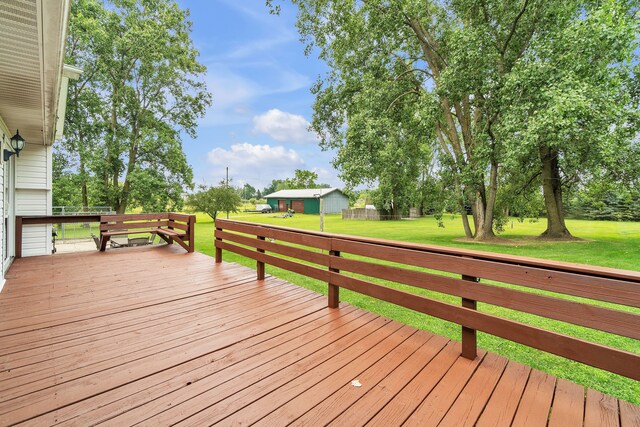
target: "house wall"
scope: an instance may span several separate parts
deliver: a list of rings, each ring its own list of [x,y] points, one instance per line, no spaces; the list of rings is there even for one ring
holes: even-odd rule
[[[52,169],[52,148],[48,146],[27,143],[16,162],[16,215],[20,216],[35,215],[51,215],[52,209],[51,177]],[[46,255],[51,253],[51,225],[24,226],[23,233],[22,256],[28,256]]]
[[[339,191],[333,191],[333,192],[323,197],[324,202],[324,212],[327,213],[334,214],[341,213],[345,209],[349,209],[349,202],[348,197],[343,194]]]
[[[324,208],[324,212],[328,214],[334,214],[341,213],[343,209],[348,209],[349,205],[348,197],[338,191],[335,191],[323,197]],[[304,214],[320,214],[320,209],[319,200],[316,198],[268,198],[267,203],[271,206],[274,211],[278,211],[278,200],[286,200],[287,205],[291,206],[292,200],[304,200]]]
[[[320,210],[320,207],[319,200],[315,198],[311,199],[304,199],[304,205],[305,213],[310,214],[319,214]]]
[[[0,292],[4,285],[5,280],[4,277],[4,269],[3,265],[4,257],[4,203],[4,163],[1,157],[0,158]],[[2,156],[3,145],[0,141],[0,155]],[[0,132],[2,132],[1,128]]]
[[[5,250],[4,245],[5,237],[4,232],[5,198],[5,193],[4,189],[5,185],[4,178],[5,164],[2,153],[5,148],[8,148],[5,142],[9,134],[9,132],[1,116],[0,119],[0,134],[5,135],[5,137],[0,142],[0,291],[2,290],[5,281],[4,276],[4,268]]]

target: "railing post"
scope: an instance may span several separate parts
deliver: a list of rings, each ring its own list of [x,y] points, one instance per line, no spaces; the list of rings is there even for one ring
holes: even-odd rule
[[[339,304],[339,286],[333,284],[329,282],[328,285],[328,308],[338,308]],[[329,253],[330,256],[340,257],[340,251],[330,250]],[[341,270],[330,267],[328,271],[339,273]]]
[[[188,244],[189,249],[188,251],[189,253],[193,253],[195,249],[195,238],[194,240],[195,232],[195,225],[196,219],[195,215],[191,215],[193,216],[189,216],[188,223],[188,232],[189,246]]]
[[[265,263],[260,261],[257,261],[257,268],[256,266],[257,274],[257,280],[264,280],[265,278]],[[265,237],[263,236],[257,236],[257,240],[265,241]],[[257,252],[261,253],[265,253],[264,249],[257,248]]]
[[[462,326],[462,356],[473,361],[477,356],[477,337],[476,330]],[[463,307],[475,310],[477,309],[477,301],[472,299],[462,298],[462,305]],[[479,282],[479,278],[472,276],[462,275],[463,280],[475,283]]]
[[[23,225],[22,216],[15,216],[15,253],[14,255],[16,259],[21,257],[22,249],[22,245]]]
[[[216,244],[215,255],[215,263],[221,263],[222,261],[222,248],[220,247]],[[216,242],[217,243],[221,243],[222,239],[218,237],[215,238]],[[222,228],[216,227],[215,230],[220,231],[222,231]]]

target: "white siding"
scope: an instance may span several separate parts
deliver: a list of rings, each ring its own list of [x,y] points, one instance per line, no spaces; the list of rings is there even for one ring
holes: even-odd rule
[[[51,215],[51,167],[52,155],[50,146],[31,144],[25,144],[25,148],[16,162],[16,215],[20,216],[35,215]],[[40,226],[24,226],[23,231],[22,256],[46,255],[51,253],[51,225],[42,225]]]
[[[32,144],[27,143],[16,162],[16,188],[21,189],[42,189],[47,190],[51,188],[51,182],[49,175],[51,152],[51,148],[47,146]]]
[[[47,191],[26,189],[16,189],[16,215],[20,216],[35,215],[48,215],[47,202]]]
[[[46,190],[24,189],[16,189],[16,215],[20,216],[37,215],[49,215],[51,212],[50,195],[50,191]],[[22,238],[22,256],[27,256],[46,255],[51,253],[51,225],[40,225],[36,226],[24,226]]]
[[[5,147],[1,141],[0,144],[0,291],[2,290],[5,281],[4,276],[4,270],[5,266],[4,264],[5,254],[4,249],[5,243],[4,226],[5,218],[4,219],[5,212],[5,193],[4,188],[5,184],[4,179],[4,168],[5,166],[3,158],[3,151]],[[6,142],[8,132],[7,128],[1,116],[0,118],[0,133],[6,136],[3,138]]]
[[[50,243],[50,236],[47,240],[47,234],[51,235],[51,225],[29,225],[27,226],[23,226],[23,231],[22,256],[24,257],[44,255],[51,254]]]
[[[5,282],[4,275],[4,233],[4,162],[0,161],[0,290],[1,292]],[[0,155],[2,155],[2,145],[0,142]]]

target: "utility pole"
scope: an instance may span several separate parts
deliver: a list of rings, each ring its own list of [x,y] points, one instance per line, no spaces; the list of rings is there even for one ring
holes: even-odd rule
[[[226,170],[226,187],[228,190],[229,186],[228,168],[228,167],[227,165]],[[229,219],[229,211],[227,211],[226,214],[226,219]]]
[[[319,201],[320,215],[320,231],[323,232],[324,230],[324,202],[321,193],[317,193],[313,195],[315,196],[313,197],[317,197]]]
[[[322,197],[320,197],[320,231],[323,232],[324,230],[324,201]]]

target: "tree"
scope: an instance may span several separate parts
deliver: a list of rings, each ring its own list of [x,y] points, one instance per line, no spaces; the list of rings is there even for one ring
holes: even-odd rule
[[[319,184],[315,182],[318,178],[318,174],[312,171],[296,169],[293,178],[288,178],[283,181],[281,181],[277,187],[277,190],[288,189],[297,189],[320,188],[329,188],[330,186],[326,184]]]
[[[182,149],[180,134],[182,130],[194,138],[198,119],[212,100],[202,79],[206,68],[197,61],[198,54],[189,36],[191,24],[188,20],[188,11],[182,11],[173,0],[114,0],[107,5],[97,0],[83,0],[74,3],[72,10],[68,61],[91,71],[84,80],[74,83],[71,88],[72,93],[78,92],[77,103],[80,116],[89,117],[90,106],[100,105],[100,134],[88,136],[90,131],[80,128],[70,134],[68,147],[82,158],[86,140],[91,143],[93,179],[101,182],[98,202],[111,205],[121,214],[131,205],[150,209],[161,207],[163,201],[176,206],[180,205],[183,191],[192,186],[192,172]],[[160,192],[167,197],[155,197],[155,192]]]
[[[560,0],[481,1],[465,0],[438,2],[411,0],[394,0],[386,2],[341,0],[291,0],[299,8],[298,28],[307,45],[307,53],[318,48],[320,58],[326,61],[331,70],[313,88],[316,97],[312,127],[320,135],[322,147],[349,151],[370,149],[376,154],[376,140],[388,138],[390,126],[400,125],[404,133],[414,134],[407,141],[426,143],[437,149],[441,173],[449,173],[447,180],[453,183],[466,235],[481,240],[493,237],[495,211],[502,174],[522,173],[508,168],[515,167],[517,154],[502,128],[513,102],[510,92],[523,71],[522,63],[541,60],[539,49],[557,39],[570,23],[577,21],[588,11],[584,2]],[[558,156],[539,150],[536,154],[538,163],[558,172],[552,160]],[[365,164],[342,164],[342,173],[362,174]],[[573,41],[562,46],[580,56],[581,45]],[[466,213],[466,206],[471,206],[474,227],[472,231]],[[535,94],[519,91],[525,101]],[[361,128],[358,132],[351,132],[354,126]],[[555,71],[562,76],[564,68]]]
[[[403,121],[402,115],[408,114],[408,111],[395,109],[373,119],[367,115],[367,111],[354,110],[350,116],[349,125],[345,137],[348,143],[340,146],[333,163],[341,172],[340,176],[349,186],[354,187],[365,184],[371,186],[377,184],[377,190],[373,193],[375,205],[387,215],[398,218],[412,206],[418,198],[421,174],[428,168],[431,150],[428,144],[424,143],[424,136],[429,134],[427,129],[408,117]],[[370,93],[365,86],[360,88],[362,98],[369,98]],[[423,132],[415,132],[415,128],[423,128]],[[414,127],[408,131],[406,127]]]
[[[102,25],[107,13],[101,4],[93,0],[79,0],[73,3],[68,40],[66,47],[66,63],[79,66],[84,70],[78,79],[69,81],[65,119],[65,134],[60,144],[55,147],[60,154],[76,160],[77,176],[75,189],[81,191],[79,196],[81,200],[78,204],[86,208],[90,205],[88,188],[91,177],[91,171],[101,150],[100,145],[105,126],[103,119],[104,109],[104,104],[96,84],[99,68],[99,62],[95,60],[95,54],[91,48],[100,42],[105,36]],[[53,179],[54,187],[64,185],[59,180]],[[60,158],[54,158],[54,163]]]
[[[256,190],[254,187],[247,183],[245,183],[243,187],[240,190],[241,196],[244,200],[248,200],[256,197]]]
[[[80,183],[80,175],[71,171],[72,166],[70,161],[64,154],[58,150],[54,150],[53,157],[52,179],[56,184],[52,190],[52,198],[53,206],[78,206],[83,203],[77,190]]]
[[[188,196],[186,204],[192,212],[203,212],[209,215],[215,221],[219,212],[238,212],[242,204],[242,200],[234,188],[225,186],[211,187],[199,186],[200,191]]]
[[[293,0],[299,9],[298,27],[311,48],[316,45],[320,50],[320,56],[332,67],[327,77],[319,82],[314,89],[316,97],[312,127],[320,135],[322,146],[337,148],[352,143],[344,128],[350,129],[352,118],[357,115],[372,122],[371,129],[377,129],[376,122],[381,118],[394,118],[408,124],[416,119],[425,124],[420,127],[404,126],[404,132],[418,132],[412,140],[426,139],[434,135],[443,156],[443,163],[455,176],[455,183],[461,198],[461,212],[466,234],[481,240],[493,236],[493,213],[497,192],[499,164],[503,146],[492,130],[505,106],[498,101],[503,80],[526,49],[532,37],[553,28],[556,20],[553,10],[541,2],[513,2],[491,1],[480,3],[471,1],[427,2],[412,0],[385,2],[365,2],[317,0]],[[472,233],[463,207],[467,199],[472,206],[475,229]],[[362,145],[366,147],[373,138],[387,136],[365,131]],[[431,130],[427,135],[420,134],[425,126]]]
[[[603,168],[613,175],[625,162],[633,135],[628,132],[630,117],[637,112],[638,103],[632,100],[629,88],[633,74],[632,65],[638,30],[637,7],[628,2],[599,2],[584,4],[578,15],[549,37],[534,40],[530,50],[515,67],[505,84],[504,98],[511,106],[503,115],[498,131],[506,142],[511,153],[510,159],[521,167],[512,169],[529,171],[519,180],[542,189],[548,225],[542,236],[552,238],[568,238],[572,237],[564,222],[563,189],[567,189],[588,177],[595,177]]]
[[[296,189],[315,188],[316,184],[316,180],[318,179],[318,174],[312,171],[296,169],[294,173],[294,177],[291,181],[291,188]]]
[[[269,185],[263,189],[262,194],[264,196],[271,194],[277,191],[281,185],[284,181],[279,179],[273,179]]]

